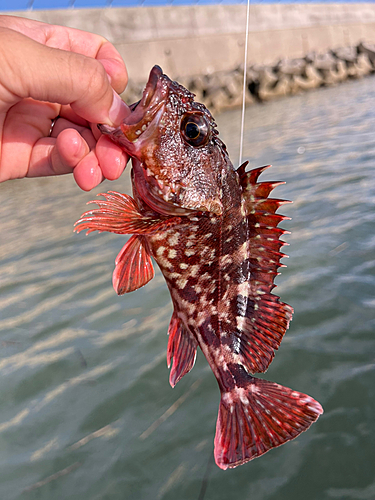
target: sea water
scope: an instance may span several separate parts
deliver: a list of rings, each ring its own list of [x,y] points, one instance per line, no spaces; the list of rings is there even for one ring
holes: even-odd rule
[[[89,194],[79,190],[71,177],[28,179],[0,184],[0,498],[6,500],[25,499],[52,500],[157,500],[198,500],[203,480],[206,487],[205,500],[282,500],[375,499],[375,485],[375,81],[372,77],[330,88],[247,108],[244,153],[252,167],[272,163],[274,167],[262,175],[261,180],[286,180],[273,195],[294,201],[280,211],[293,219],[282,224],[291,234],[284,249],[289,255],[275,291],[296,310],[293,321],[265,378],[311,395],[323,405],[325,412],[308,431],[293,441],[237,469],[224,471],[211,464],[219,391],[214,376],[200,352],[194,369],[171,390],[166,363],[167,330],[172,310],[169,293],[160,272],[145,288],[118,298],[110,284],[114,260],[128,237],[106,233],[86,235],[72,233],[73,225],[96,193],[111,190],[130,193],[128,171],[117,182],[106,182]],[[239,147],[240,111],[236,110],[217,115],[218,128],[235,164]]]

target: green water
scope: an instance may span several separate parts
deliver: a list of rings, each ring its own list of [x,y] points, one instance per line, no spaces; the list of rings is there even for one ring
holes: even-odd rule
[[[8,182],[0,186],[0,499],[139,500],[197,500],[212,449],[219,398],[217,384],[201,353],[193,370],[171,390],[166,363],[167,329],[171,313],[171,301],[160,272],[145,288],[124,297],[117,297],[110,284],[115,258],[126,238],[110,234],[74,235],[71,227],[97,192],[109,189],[130,192],[127,175],[115,183],[108,182],[90,194],[80,192],[70,177]],[[295,201],[281,212],[293,218],[282,225],[290,231],[287,267],[278,279],[278,294],[296,310],[293,322],[267,374],[268,379],[312,395],[322,403],[326,413],[301,437],[235,470],[222,471],[213,465],[209,471],[205,500],[276,500],[375,499],[375,79],[370,78],[248,109],[244,153],[254,166],[271,163],[275,166],[262,176],[263,180],[286,180],[287,184],[276,189],[275,195]],[[238,154],[240,113],[232,110],[217,117],[219,130],[235,162]]]

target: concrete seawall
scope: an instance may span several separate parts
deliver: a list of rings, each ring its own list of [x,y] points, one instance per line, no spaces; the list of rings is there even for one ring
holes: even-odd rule
[[[241,4],[233,5],[205,5],[125,8],[84,9],[14,12],[14,14],[54,24],[58,24],[94,32],[102,35],[115,44],[127,64],[129,75],[133,82],[144,82],[152,66],[158,63],[171,78],[211,74],[218,71],[228,71],[243,64],[246,15],[246,6]],[[252,64],[272,64],[279,58],[301,58],[312,51],[323,52],[331,49],[356,45],[361,41],[375,44],[375,4],[365,3],[349,4],[285,4],[251,5],[248,62]]]

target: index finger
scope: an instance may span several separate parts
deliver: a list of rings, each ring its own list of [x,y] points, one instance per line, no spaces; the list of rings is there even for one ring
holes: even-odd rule
[[[125,64],[116,48],[106,39],[100,35],[62,26],[55,25],[51,25],[37,21],[14,16],[0,16],[0,27],[5,27],[15,30],[40,43],[47,46],[81,54],[96,59],[102,63],[111,82],[111,85],[117,93],[122,93],[127,85],[128,77]]]

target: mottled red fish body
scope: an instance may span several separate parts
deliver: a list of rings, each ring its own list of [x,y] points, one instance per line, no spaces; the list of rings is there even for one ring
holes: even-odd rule
[[[133,157],[133,196],[110,192],[103,195],[105,199],[95,201],[99,208],[87,211],[77,223],[77,230],[99,230],[132,235],[117,257],[113,280],[117,294],[127,293],[144,285],[154,276],[151,255],[162,271],[170,292],[174,309],[168,333],[167,363],[171,365],[170,382],[173,387],[194,365],[198,345],[205,356],[219,384],[221,395],[215,440],[215,459],[218,466],[224,469],[238,466],[296,437],[313,423],[323,411],[319,403],[309,396],[271,382],[253,377],[252,374],[266,371],[288,327],[293,310],[272,293],[280,264],[283,230],[277,226],[285,217],[276,212],[286,202],[268,197],[279,182],[258,182],[258,177],[267,166],[246,172],[246,164],[235,170],[220,139],[212,116],[204,106],[194,101],[194,95],[162,73],[160,67],[153,67],[142,98],[119,129],[101,128]]]

